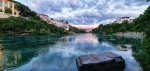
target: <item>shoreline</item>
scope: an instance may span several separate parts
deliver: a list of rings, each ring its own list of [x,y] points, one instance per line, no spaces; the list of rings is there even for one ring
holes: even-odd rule
[[[143,38],[144,37],[144,33],[138,32],[120,32],[122,33],[113,34],[113,35],[121,37],[132,38]]]

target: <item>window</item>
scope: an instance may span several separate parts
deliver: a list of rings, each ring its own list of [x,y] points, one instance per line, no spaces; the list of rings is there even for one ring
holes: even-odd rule
[[[16,12],[14,12],[14,15],[16,15]]]
[[[6,8],[8,5],[8,3],[6,1],[5,4]]]
[[[0,8],[0,12],[2,12],[2,8]]]
[[[10,2],[10,8],[12,8],[12,4]]]

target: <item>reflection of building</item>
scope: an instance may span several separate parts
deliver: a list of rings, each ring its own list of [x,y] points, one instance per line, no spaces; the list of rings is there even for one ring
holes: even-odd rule
[[[118,17],[116,21],[114,22],[117,23],[121,23],[126,20],[130,22],[133,22],[133,19],[130,19],[130,17]]]
[[[15,6],[17,3],[11,0],[0,0],[0,18],[8,18],[10,16],[19,17],[19,11],[15,9]],[[10,15],[6,14],[5,11],[6,8],[10,8],[12,12]]]
[[[2,56],[2,54],[3,54],[1,50],[0,51],[0,60]]]

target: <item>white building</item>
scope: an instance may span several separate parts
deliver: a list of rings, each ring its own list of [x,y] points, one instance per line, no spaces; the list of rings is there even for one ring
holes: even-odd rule
[[[63,21],[64,20],[57,21],[59,20],[55,20],[51,18],[50,19],[48,15],[40,14],[37,15],[42,19],[40,20],[42,20],[48,23],[49,24],[53,24],[58,27],[61,28],[63,28],[68,31],[69,29],[69,24]]]
[[[60,28],[64,28],[65,30],[69,30],[69,24],[61,20],[59,21],[60,20],[49,19],[48,22],[49,24],[53,24],[58,27]]]
[[[116,21],[114,22],[117,23],[121,23],[126,20],[130,22],[130,23],[133,22],[133,19],[130,19],[130,17],[118,17]]]

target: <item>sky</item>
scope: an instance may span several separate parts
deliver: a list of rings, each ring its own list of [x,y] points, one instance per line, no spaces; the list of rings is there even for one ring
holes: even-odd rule
[[[150,2],[148,2],[145,0],[15,0],[17,1],[28,6],[29,6],[30,9],[36,12],[41,14],[45,14],[49,16],[51,18],[53,18],[57,20],[61,20],[68,21],[70,24],[75,25],[91,25],[106,24],[110,23],[116,20],[117,17],[122,17],[127,16],[133,18],[133,19],[137,17],[145,11],[150,4]]]

